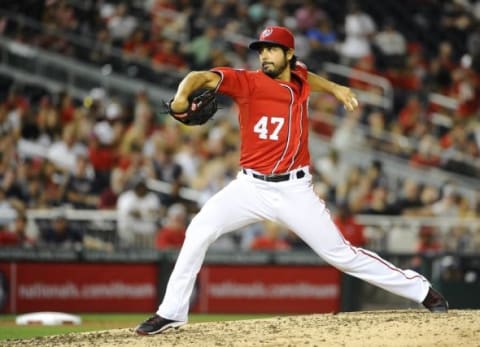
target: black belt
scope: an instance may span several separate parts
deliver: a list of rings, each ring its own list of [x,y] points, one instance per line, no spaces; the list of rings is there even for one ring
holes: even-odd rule
[[[281,182],[290,180],[291,176],[291,173],[288,173],[276,175],[265,175],[257,173],[251,172],[251,174],[254,178],[265,181],[270,182]],[[295,175],[297,179],[301,179],[305,176],[305,172],[302,170],[298,170]],[[242,169],[243,173],[245,174],[249,174],[246,169]]]

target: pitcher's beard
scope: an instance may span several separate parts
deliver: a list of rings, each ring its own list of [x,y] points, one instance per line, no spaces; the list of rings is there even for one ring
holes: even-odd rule
[[[269,64],[262,64],[262,71],[267,75],[272,78],[277,78],[287,67],[288,61],[285,59],[282,65],[276,68],[274,64],[267,63]]]

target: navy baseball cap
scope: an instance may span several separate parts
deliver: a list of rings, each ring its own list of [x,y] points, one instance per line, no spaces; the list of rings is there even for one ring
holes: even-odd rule
[[[249,48],[253,50],[258,50],[259,46],[266,43],[269,44],[279,45],[288,49],[294,49],[294,36],[287,28],[278,26],[269,26],[264,29],[261,33],[258,40],[250,43]]]

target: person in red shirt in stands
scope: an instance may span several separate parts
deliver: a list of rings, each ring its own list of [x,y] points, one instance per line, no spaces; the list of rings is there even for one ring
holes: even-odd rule
[[[338,210],[334,218],[334,221],[338,228],[345,238],[348,241],[354,246],[358,247],[362,247],[366,245],[366,239],[364,233],[364,226],[357,223],[354,216],[351,212],[349,207],[345,204],[341,204],[338,208]]]
[[[179,203],[174,203],[176,204],[171,205],[167,211],[166,222],[160,230],[158,230],[155,241],[155,245],[157,249],[180,249],[183,243],[185,238],[185,234],[187,226],[187,212],[185,206]]]
[[[10,231],[8,228],[0,228],[0,247],[30,247],[35,244],[35,240],[28,236],[26,233],[27,217],[22,214],[17,216]]]
[[[434,226],[423,225],[420,229],[418,233],[418,242],[416,248],[416,254],[411,260],[411,266],[417,269],[421,269],[423,264],[424,256],[432,255],[443,251],[443,245],[439,241],[437,236],[437,231]]]
[[[250,249],[255,250],[286,250],[291,249],[289,245],[281,236],[281,232],[282,230],[280,225],[269,221],[264,223],[265,226],[264,233],[257,236],[252,242]]]
[[[161,43],[159,48],[154,54],[152,58],[152,64],[154,68],[161,70],[166,70],[174,68],[176,69],[185,70],[187,66],[186,62],[182,55],[178,53],[175,47],[176,43],[173,41],[168,39],[164,39]]]

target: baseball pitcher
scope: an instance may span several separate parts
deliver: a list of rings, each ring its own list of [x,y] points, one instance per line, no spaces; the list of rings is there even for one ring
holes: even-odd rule
[[[220,93],[230,96],[238,105],[241,140],[240,169],[237,178],[211,198],[193,219],[187,230],[185,240],[168,283],[164,298],[156,314],[137,326],[136,333],[143,335],[156,334],[173,327],[179,327],[187,322],[190,296],[198,273],[209,245],[222,235],[263,219],[281,223],[299,235],[320,257],[333,266],[348,274],[359,278],[393,293],[420,303],[433,312],[446,312],[448,308],[446,300],[430,286],[429,281],[421,275],[411,270],[402,270],[371,252],[361,248],[354,247],[346,241],[333,222],[324,202],[314,192],[309,171],[310,157],[308,147],[308,99],[311,92],[330,92],[350,111],[358,107],[358,101],[350,89],[327,80],[308,70],[294,55],[294,37],[287,28],[272,25],[264,30],[257,41],[252,42],[249,47],[258,52],[261,69],[252,71],[222,67],[217,67],[207,71],[190,72],[180,83],[174,97],[168,104],[171,115],[185,124],[196,125],[205,123],[216,110],[215,98],[211,93]],[[191,97],[198,90],[210,90],[199,96]]]

